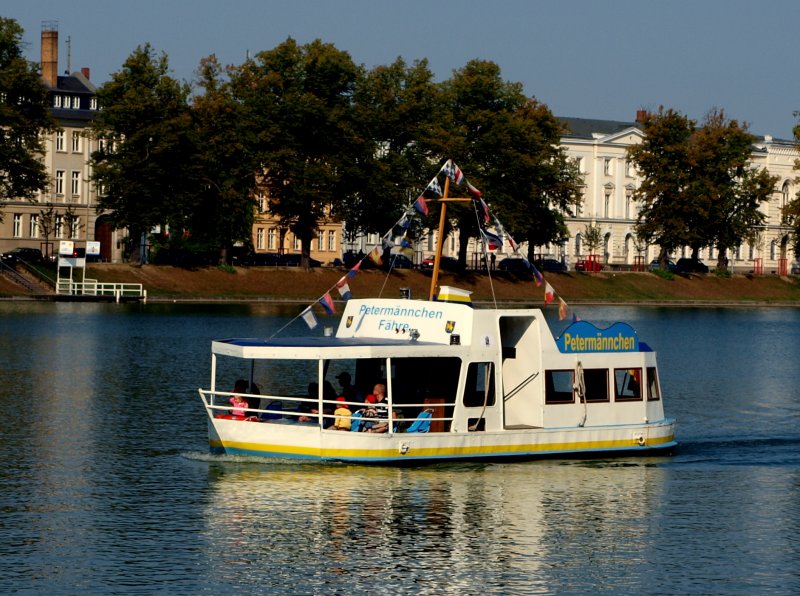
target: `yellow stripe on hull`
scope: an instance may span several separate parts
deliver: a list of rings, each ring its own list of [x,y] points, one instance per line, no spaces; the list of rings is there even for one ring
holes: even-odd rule
[[[404,438],[401,434],[383,440],[397,440],[391,448],[349,449],[321,448],[305,447],[293,445],[214,440],[209,441],[211,447],[217,449],[242,451],[257,454],[265,454],[298,458],[357,460],[439,459],[481,457],[509,457],[541,454],[595,452],[625,450],[640,450],[644,451],[669,446],[675,443],[674,434],[662,437],[649,438],[643,446],[629,439],[577,441],[546,443],[501,444],[468,446],[421,447],[409,445],[408,453],[402,454],[398,449]]]

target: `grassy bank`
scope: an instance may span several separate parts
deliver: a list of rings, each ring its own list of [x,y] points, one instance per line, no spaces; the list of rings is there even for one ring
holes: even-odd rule
[[[714,275],[662,278],[652,273],[548,273],[545,278],[567,302],[698,304],[800,304],[800,285],[797,277],[783,278],[773,275],[755,277],[740,275],[727,278]],[[306,272],[298,269],[237,268],[230,272],[214,268],[190,270],[167,266],[132,267],[128,265],[102,264],[90,266],[86,277],[105,282],[141,283],[147,289],[150,300],[314,300],[333,287],[346,272],[340,269],[322,268]],[[493,296],[498,301],[537,305],[542,303],[543,290],[531,281],[499,273],[492,275],[492,285],[486,274],[442,275],[439,283],[471,290],[475,301],[491,301]],[[400,288],[410,287],[414,297],[428,296],[430,273],[398,269],[388,276],[382,271],[366,270],[348,280],[354,297],[394,297],[399,295]],[[338,294],[334,289],[332,296],[338,299]]]

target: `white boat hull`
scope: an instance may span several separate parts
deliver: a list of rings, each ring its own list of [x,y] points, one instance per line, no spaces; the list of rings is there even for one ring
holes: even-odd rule
[[[209,418],[209,443],[213,452],[227,454],[310,460],[373,463],[421,462],[435,460],[504,459],[512,458],[531,459],[556,456],[585,457],[594,454],[642,454],[668,450],[676,446],[674,421],[668,419],[650,423],[592,427],[516,429],[496,432],[395,433],[385,434],[323,430],[314,425],[288,424]]]

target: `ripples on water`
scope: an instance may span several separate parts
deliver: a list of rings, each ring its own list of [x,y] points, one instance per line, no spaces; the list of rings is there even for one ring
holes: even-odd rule
[[[628,319],[659,354],[667,411],[679,420],[680,451],[672,457],[492,464],[457,464],[402,468],[306,464],[208,455],[204,414],[195,389],[207,383],[210,339],[235,336],[266,336],[295,313],[248,306],[237,307],[0,304],[0,430],[3,465],[0,469],[0,592],[11,592],[330,593],[517,594],[540,593],[796,593],[800,588],[800,405],[797,362],[800,351],[800,316],[793,310],[583,309],[582,318],[599,322]]]

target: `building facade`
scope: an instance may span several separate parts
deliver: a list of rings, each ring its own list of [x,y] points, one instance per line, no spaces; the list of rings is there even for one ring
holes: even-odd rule
[[[635,225],[639,207],[634,199],[634,193],[642,179],[627,158],[627,147],[642,141],[644,137],[638,120],[645,114],[639,113],[636,121],[628,122],[566,118],[561,119],[570,131],[561,139],[561,145],[572,159],[576,160],[584,179],[582,202],[573,216],[567,218],[569,237],[562,246],[551,248],[553,255],[572,263],[587,256],[589,252],[583,241],[587,225],[600,228],[603,241],[598,255],[603,264],[622,269],[632,268],[638,263],[647,263],[658,257],[659,247],[637,244]],[[791,249],[791,229],[783,219],[782,208],[798,194],[794,164],[799,155],[795,143],[766,136],[754,142],[751,163],[754,167],[765,168],[780,179],[771,200],[761,207],[767,222],[754,242],[744,244],[729,252],[729,265],[736,271],[760,271],[766,273],[785,273],[789,263],[798,258]],[[714,247],[705,247],[699,254],[712,269],[718,256]],[[678,258],[691,256],[689,247],[685,247],[672,256]]]
[[[96,146],[86,132],[97,111],[96,87],[89,81],[90,73],[88,67],[70,74],[58,75],[58,29],[54,24],[46,24],[42,29],[41,64],[42,80],[48,91],[51,111],[60,129],[45,137],[45,154],[43,159],[50,181],[48,191],[40,191],[32,201],[12,198],[6,202],[0,227],[0,253],[18,247],[38,247],[46,257],[57,252],[59,240],[73,240],[77,246],[85,245],[86,240],[97,240],[101,242],[101,256],[105,261],[119,260],[122,254],[116,238],[121,232],[115,231],[96,214],[97,197],[96,190],[90,180],[89,159]]]

